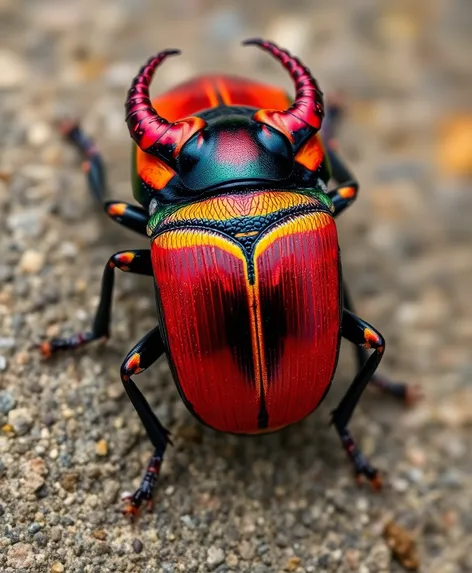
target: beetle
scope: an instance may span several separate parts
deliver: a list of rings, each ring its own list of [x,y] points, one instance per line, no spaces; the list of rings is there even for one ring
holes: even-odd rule
[[[250,435],[275,431],[299,421],[316,409],[328,392],[337,364],[341,338],[351,341],[357,347],[358,372],[331,418],[357,477],[365,476],[376,489],[382,484],[379,473],[362,454],[347,426],[365,386],[371,383],[405,400],[412,394],[406,385],[374,375],[385,351],[385,341],[380,332],[355,314],[343,281],[335,218],[357,197],[358,184],[335,150],[334,129],[339,109],[332,105],[322,138],[320,130],[324,116],[323,95],[316,81],[300,60],[271,42],[254,39],[245,41],[271,54],[289,73],[296,87],[293,103],[282,89],[243,78],[224,75],[205,75],[178,86],[151,101],[148,90],[156,68],[178,50],[166,50],[149,59],[133,81],[126,100],[126,120],[133,143],[133,195],[138,204],[103,200],[106,187],[104,166],[96,148],[76,123],[64,124],[64,134],[82,154],[91,192],[103,203],[106,213],[117,222],[150,238],[150,248],[114,253],[105,266],[101,296],[92,330],[66,338],[56,338],[39,345],[45,357],[62,350],[80,347],[98,338],[108,338],[115,269],[154,277],[159,323],[134,346],[121,365],[121,381],[155,448],[139,488],[128,500],[123,512],[133,518],[144,501],[150,503],[170,437],[132,378],[149,367],[165,353],[179,392],[188,409],[203,423],[219,431]],[[338,187],[328,191],[330,176],[337,181]]]

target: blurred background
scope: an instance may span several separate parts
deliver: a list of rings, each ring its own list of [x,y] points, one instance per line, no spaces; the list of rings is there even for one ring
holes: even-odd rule
[[[260,0],[256,1],[176,0],[170,2],[139,0],[94,1],[0,0],[0,443],[0,569],[53,572],[158,571],[338,572],[399,572],[419,561],[419,570],[428,573],[470,573],[472,569],[472,362],[471,257],[472,169],[472,5],[469,0]],[[143,517],[137,530],[126,525],[119,512],[119,493],[136,487],[151,449],[118,380],[121,360],[134,343],[155,324],[153,290],[147,279],[117,275],[112,337],[106,348],[98,346],[44,364],[30,346],[42,337],[88,329],[96,308],[103,265],[112,253],[123,248],[145,248],[144,240],[108,222],[88,194],[76,154],[61,141],[53,126],[58,117],[75,116],[96,141],[109,168],[110,197],[130,200],[129,139],[122,108],[131,78],[150,55],[164,48],[182,48],[183,55],[163,64],[153,83],[153,95],[199,73],[225,71],[292,88],[286,73],[267,55],[239,43],[252,35],[268,38],[291,50],[310,67],[325,93],[343,91],[349,111],[340,133],[340,150],[361,183],[359,199],[338,221],[344,270],[360,315],[384,333],[388,348],[380,372],[424,386],[425,400],[411,411],[371,391],[363,398],[352,422],[352,431],[374,463],[387,472],[385,492],[377,495],[355,486],[336,435],[325,422],[353,376],[352,350],[345,344],[333,391],[319,412],[280,434],[249,440],[219,435],[201,427],[182,406],[164,360],[138,380],[159,416],[174,434],[175,446],[168,452],[154,512]],[[389,519],[417,540],[419,554],[394,560],[384,528]]]

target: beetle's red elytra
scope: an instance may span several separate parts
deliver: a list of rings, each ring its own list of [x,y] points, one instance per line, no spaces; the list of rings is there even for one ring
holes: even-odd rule
[[[291,75],[296,89],[293,102],[282,89],[243,78],[221,75],[207,75],[182,84],[151,101],[148,88],[158,66],[177,50],[166,50],[149,59],[132,82],[126,101],[126,120],[133,143],[133,195],[139,205],[117,201],[105,201],[105,172],[100,155],[78,125],[67,123],[62,131],[89,164],[86,174],[91,191],[103,204],[106,212],[113,220],[149,238],[151,248],[114,253],[105,266],[100,302],[91,331],[43,343],[40,348],[45,356],[109,336],[114,269],[153,277],[160,323],[133,347],[123,362],[120,371],[124,387],[155,449],[138,490],[126,500],[125,514],[134,519],[143,503],[150,504],[170,436],[132,379],[166,353],[180,395],[190,411],[205,424],[220,431],[242,434],[261,434],[279,429],[303,419],[319,405],[330,388],[335,370],[342,336],[355,345],[359,371],[331,417],[357,476],[366,476],[376,489],[380,484],[379,472],[363,457],[347,427],[361,394],[369,382],[405,400],[413,395],[405,385],[374,374],[386,347],[381,333],[356,315],[343,280],[335,218],[357,198],[358,184],[336,152],[335,128],[341,112],[336,103],[325,110],[322,91],[308,69],[297,59],[271,42],[257,39],[247,41],[274,56]],[[328,182],[332,176],[339,186],[328,191]]]

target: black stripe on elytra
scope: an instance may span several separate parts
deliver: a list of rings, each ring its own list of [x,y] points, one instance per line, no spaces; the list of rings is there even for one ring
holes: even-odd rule
[[[229,347],[234,360],[239,370],[244,377],[245,381],[253,388],[255,384],[255,374],[254,361],[255,359],[253,351],[251,327],[251,310],[249,304],[248,294],[247,289],[243,290],[230,292],[226,291],[221,292],[221,301],[222,307],[225,311],[224,321],[219,332],[222,347]]]
[[[281,282],[266,292],[260,298],[262,325],[262,339],[264,347],[265,363],[268,381],[274,380],[277,374],[278,366],[279,362],[283,356],[285,339],[288,334],[288,329],[287,310],[283,296],[283,287]]]

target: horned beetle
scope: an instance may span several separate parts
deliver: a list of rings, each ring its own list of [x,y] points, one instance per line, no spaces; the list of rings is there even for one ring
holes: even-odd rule
[[[114,253],[105,266],[101,296],[92,331],[65,338],[56,338],[40,345],[44,355],[81,346],[109,335],[114,269],[154,277],[159,324],[134,346],[121,365],[121,379],[155,449],[139,488],[128,500],[124,512],[131,517],[137,514],[143,501],[150,502],[170,436],[131,377],[148,368],[165,352],[182,400],[198,420],[219,431],[249,435],[277,430],[303,419],[321,403],[331,384],[337,363],[341,337],[351,341],[357,348],[358,373],[331,417],[357,476],[365,476],[376,488],[381,484],[378,471],[370,465],[356,445],[347,426],[358,401],[368,383],[374,384],[403,399],[413,395],[407,386],[374,375],[385,351],[385,339],[376,329],[355,314],[343,281],[335,218],[355,199],[359,186],[335,150],[330,117],[322,139],[319,133],[324,115],[323,95],[316,80],[299,60],[270,42],[254,38],[245,42],[265,50],[280,62],[295,83],[296,96],[293,103],[280,88],[229,75],[208,75],[189,81],[150,101],[149,86],[156,68],[177,50],[165,50],[150,59],[133,81],[126,102],[126,122],[135,144],[133,148],[133,194],[139,205],[113,201],[104,202],[105,211],[113,220],[149,238],[151,248]],[[105,192],[105,175],[100,155],[77,124],[69,124],[64,133],[84,157],[90,190],[102,203]],[[328,192],[330,175],[339,185]]]

